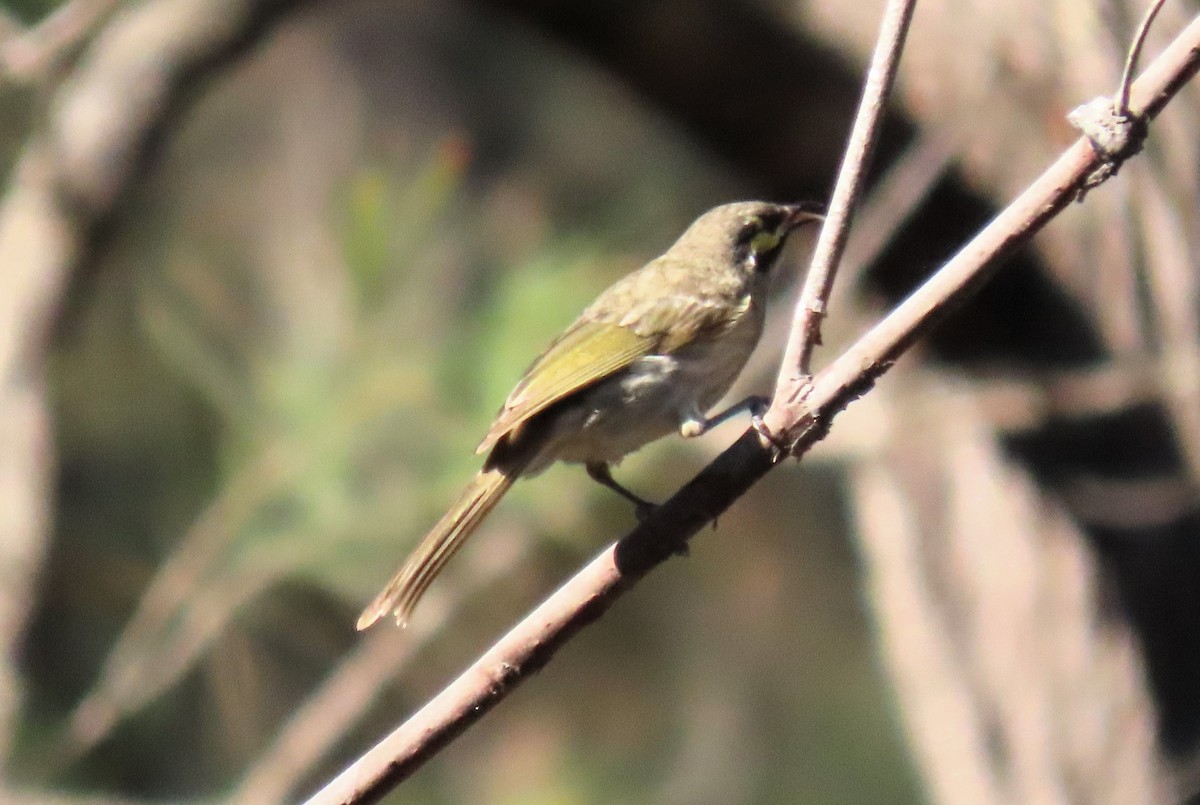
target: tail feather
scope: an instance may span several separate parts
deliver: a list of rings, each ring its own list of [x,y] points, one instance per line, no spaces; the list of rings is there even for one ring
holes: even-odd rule
[[[449,510],[422,541],[382,592],[361,614],[356,625],[357,630],[364,630],[389,613],[393,615],[400,626],[406,625],[417,603],[435,577],[477,528],[483,519],[494,507],[512,484],[518,472],[502,472],[493,468],[478,473]]]

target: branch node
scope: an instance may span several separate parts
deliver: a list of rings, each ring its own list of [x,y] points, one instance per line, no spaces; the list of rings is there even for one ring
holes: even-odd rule
[[[1165,0],[1155,0],[1142,19],[1130,45],[1118,89],[1112,98],[1100,97],[1078,107],[1068,114],[1067,120],[1088,138],[1101,163],[1085,180],[1077,193],[1076,200],[1081,201],[1088,191],[1116,175],[1121,164],[1130,157],[1140,152],[1148,131],[1146,117],[1132,112],[1129,105],[1133,74],[1150,28]]]
[[[1100,185],[1116,174],[1124,161],[1141,151],[1149,129],[1144,117],[1128,112],[1118,112],[1112,98],[1098,97],[1072,110],[1067,117],[1068,121],[1088,139],[1101,162],[1086,178],[1080,187],[1076,200],[1081,201],[1087,191]]]
[[[751,426],[760,437],[760,443],[764,448],[771,451],[771,464],[777,464],[784,457],[790,453],[789,446],[772,432],[765,423],[762,416],[757,414],[751,417]]]

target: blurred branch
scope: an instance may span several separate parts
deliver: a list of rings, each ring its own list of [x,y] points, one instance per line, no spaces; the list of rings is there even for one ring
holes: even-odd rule
[[[1064,507],[1010,462],[964,383],[939,383],[936,373],[916,370],[906,361],[907,375],[880,392],[891,399],[874,408],[894,437],[856,463],[850,483],[882,653],[891,669],[910,746],[927,782],[931,802],[1150,803],[1179,801],[1168,767],[1156,753],[1154,704],[1146,687],[1136,638],[1127,622],[1106,613],[1102,565]],[[919,391],[900,401],[892,391],[906,383]]]
[[[227,802],[251,804],[269,802],[284,802],[299,780],[361,717],[375,700],[384,686],[391,681],[435,630],[445,625],[446,617],[420,619],[418,629],[400,640],[394,632],[381,630],[368,634],[352,652],[344,658],[333,673],[289,718],[278,735],[228,798]]]
[[[223,575],[219,581],[194,590],[188,607],[175,615],[173,621],[161,625],[161,631],[145,635],[135,643],[126,637],[110,655],[99,680],[71,713],[67,740],[61,748],[60,763],[69,764],[109,737],[121,721],[153,699],[195,667],[195,661],[219,636],[238,610],[277,580],[279,574],[266,571],[255,573],[243,572]]]
[[[1132,174],[1140,204],[1134,212],[1143,231],[1140,242],[1145,257],[1147,290],[1153,303],[1155,332],[1162,354],[1160,360],[1151,362],[1164,405],[1169,413],[1180,444],[1180,451],[1193,483],[1200,487],[1200,407],[1196,403],[1200,395],[1200,286],[1188,237],[1188,225],[1166,194],[1166,189],[1147,172],[1138,170]]]
[[[750,430],[622,540],[605,550],[504,636],[457,679],[406,722],[351,765],[308,801],[315,804],[375,802],[502,700],[514,688],[547,663],[556,651],[579,630],[599,617],[626,589],[670,556],[784,458]],[[1027,241],[1070,202],[1105,159],[1082,137],[938,272],[885,319],[813,379],[811,392],[795,407],[778,406],[768,412],[770,432],[786,435],[794,455],[800,456],[826,434],[834,416],[867,390],[918,337],[928,331],[952,305],[958,304],[980,286],[1014,247]],[[1131,110],[1146,120],[1155,115],[1200,67],[1200,20],[1195,19],[1137,81],[1132,91]]]
[[[1136,406],[1153,405],[1165,399],[1172,401],[1178,394],[1180,405],[1200,359],[1200,349],[1179,349],[1160,358],[1118,360],[1093,367],[1058,371],[1030,372],[1008,375],[998,371],[990,377],[973,384],[973,395],[994,426],[1010,433],[1035,430],[1053,419],[1080,419],[1099,416],[1112,416]],[[1200,394],[1199,387],[1190,399],[1194,401]]]
[[[839,263],[849,235],[851,217],[864,184],[867,164],[878,138],[884,107],[893,85],[908,28],[915,6],[915,0],[890,0],[884,12],[880,32],[865,81],[863,93],[829,205],[826,222],[822,228],[804,285],[796,305],[792,333],[787,343],[776,387],[777,404],[797,401],[811,378],[811,354],[821,342],[821,323],[826,314]]]
[[[8,657],[24,623],[48,528],[53,452],[44,398],[43,353],[67,281],[94,257],[99,235],[144,171],[151,153],[204,83],[261,38],[302,0],[152,0],[119,13],[103,28],[54,98],[50,119],[35,128],[11,172],[11,183],[0,205],[0,375],[0,534],[0,565],[4,574],[0,598],[0,642],[6,660],[0,663],[0,676],[12,675]],[[7,753],[17,680],[0,678],[0,758]]]
[[[862,462],[850,479],[858,530],[866,557],[872,562],[866,572],[879,626],[880,651],[888,657],[908,736],[907,743],[921,767],[953,768],[956,773],[928,775],[930,802],[998,802],[996,772],[986,761],[988,732],[967,684],[956,672],[955,647],[944,632],[941,621],[926,614],[936,608],[930,591],[934,584],[923,578],[923,558],[917,550],[921,525],[912,506],[912,496],[904,494],[897,472],[874,462]]]
[[[527,551],[529,542],[511,534],[493,534],[488,552],[476,552],[460,583],[455,584],[452,599],[444,588],[432,591],[428,601],[430,616],[419,619],[398,640],[395,631],[379,630],[371,633],[307,699],[288,719],[272,743],[257,760],[227,801],[247,805],[286,801],[302,778],[364,715],[386,685],[401,673],[411,658],[417,654],[476,593],[509,574]]]
[[[11,41],[16,39],[24,33],[25,28],[22,24],[11,12],[4,8],[0,8],[0,50],[6,48]]]
[[[1055,492],[1060,499],[1070,506],[1072,513],[1090,526],[1130,532],[1139,528],[1144,529],[1173,523],[1195,509],[1195,489],[1190,479],[1160,474],[1138,479],[1109,478],[1081,473],[1056,484]]]
[[[105,739],[121,718],[154,697],[191,667],[193,658],[209,644],[239,606],[269,585],[274,574],[228,576],[215,586],[210,583],[216,561],[245,525],[289,481],[291,464],[281,446],[273,445],[233,477],[189,530],[153,578],[110,652],[98,679],[71,715],[68,753],[75,758]]]
[[[917,211],[959,155],[959,140],[923,130],[873,185],[857,214],[858,223],[847,243],[840,270],[843,279],[834,291],[834,301],[844,295],[847,301],[856,290],[866,270],[884,251],[893,238]],[[754,353],[742,377],[756,378],[779,374],[774,358],[765,349]],[[767,328],[760,340],[765,344],[786,344],[793,322],[786,316],[768,318]]]
[[[56,9],[44,20],[32,29],[20,30],[13,21],[11,33],[5,33],[0,44],[0,82],[33,83],[47,79],[52,71],[63,63],[74,50],[103,23],[119,4],[119,0],[73,0]]]
[[[961,138],[923,129],[918,136],[895,161],[875,184],[858,213],[858,225],[847,245],[841,270],[851,272],[850,285],[861,278],[861,274],[884,250],[892,238],[905,224],[945,175],[959,154]]]

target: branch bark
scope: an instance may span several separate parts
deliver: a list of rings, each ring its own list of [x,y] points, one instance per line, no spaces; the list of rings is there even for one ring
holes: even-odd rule
[[[785,457],[751,429],[643,523],[597,557],[528,616],[428,704],[310,799],[310,804],[375,802],[504,698],[511,690],[543,666],[569,638],[603,613],[622,592],[671,555]],[[772,407],[765,422],[772,433],[784,435],[798,457],[826,434],[834,416],[867,390],[916,339],[935,325],[950,308],[964,300],[997,269],[1000,259],[1025,242],[1077,196],[1081,188],[1103,161],[1086,138],[1079,138],[1038,179],[907,300],[814,378],[810,393],[792,405]],[[1133,85],[1130,110],[1149,121],[1200,68],[1200,20],[1195,19]]]
[[[821,230],[813,258],[797,303],[794,326],[786,348],[776,386],[776,400],[783,405],[801,395],[811,375],[811,355],[821,341],[821,323],[825,316],[839,264],[848,239],[852,214],[865,183],[867,166],[879,134],[885,103],[891,92],[909,26],[916,4],[915,0],[892,0],[885,10],[877,45],[869,67],[861,100],[830,202],[826,223]]]

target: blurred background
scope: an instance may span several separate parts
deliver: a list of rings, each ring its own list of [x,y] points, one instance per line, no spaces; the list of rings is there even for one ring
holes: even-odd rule
[[[433,588],[410,628],[353,632],[354,619],[479,465],[473,449],[523,368],[604,286],[663,250],[705,208],[734,199],[825,200],[832,184],[882,3],[827,0],[486,1],[72,0],[6,2],[0,16],[0,546],[0,802],[295,801],[306,796],[427,699],[578,566],[634,524],[629,506],[570,466],[518,485]],[[531,803],[1171,802],[1196,793],[1200,779],[1200,334],[1197,91],[1189,86],[1155,125],[1144,156],[1068,212],[846,414],[803,464],[784,466],[569,645],[545,670],[400,788],[388,801]],[[928,2],[918,10],[870,193],[859,217],[817,360],[826,362],[935,268],[1076,136],[1063,117],[1075,104],[1113,91],[1141,4]],[[622,463],[618,478],[651,499],[665,499],[740,432],[733,422],[694,444],[668,438]],[[790,244],[768,334],[733,396],[770,389],[786,332],[790,293],[811,251],[811,234]],[[1146,48],[1152,58],[1196,10],[1191,2],[1165,8]]]

